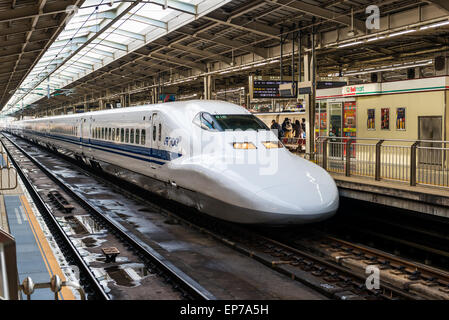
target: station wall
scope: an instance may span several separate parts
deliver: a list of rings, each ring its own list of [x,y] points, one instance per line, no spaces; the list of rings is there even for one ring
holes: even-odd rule
[[[446,100],[449,96],[449,92],[443,91],[435,91],[433,92],[424,92],[397,94],[357,97],[357,137],[362,138],[391,139],[397,139],[414,140],[418,139],[418,121],[419,117],[430,116],[440,116],[448,128],[449,122],[444,120],[447,109]],[[397,128],[397,108],[405,108],[405,129]],[[381,113],[383,108],[389,108],[389,129],[381,129]],[[375,109],[375,129],[368,129],[367,125],[368,119],[368,109]],[[445,137],[445,126],[443,125],[442,131],[442,136]]]

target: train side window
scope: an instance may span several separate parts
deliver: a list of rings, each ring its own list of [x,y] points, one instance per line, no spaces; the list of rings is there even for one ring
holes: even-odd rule
[[[145,145],[146,141],[146,130],[144,129],[142,129],[141,136],[141,144],[144,145]]]
[[[107,128],[108,135],[107,140],[111,140],[111,128]]]
[[[124,128],[121,128],[121,135],[120,142],[124,142],[125,131]]]
[[[120,141],[120,128],[117,128],[116,131],[116,136],[115,141],[118,142]]]
[[[129,143],[129,129],[126,129],[125,134],[125,142],[128,143]]]
[[[159,124],[159,131],[158,140],[161,141],[161,136],[162,128],[162,124]]]
[[[111,135],[112,133],[111,141],[115,141],[115,135],[116,137],[115,128],[112,128],[111,131],[112,132]]]
[[[153,137],[153,141],[156,141],[156,137],[157,131],[155,124],[153,127],[153,131],[152,135]]]
[[[134,141],[134,129],[131,129],[130,132],[130,143],[132,143],[133,145]]]
[[[135,140],[136,144],[140,144],[140,129],[136,129],[136,135]]]
[[[105,128],[103,128],[105,127],[101,128],[101,139],[103,139],[104,141],[105,137]]]

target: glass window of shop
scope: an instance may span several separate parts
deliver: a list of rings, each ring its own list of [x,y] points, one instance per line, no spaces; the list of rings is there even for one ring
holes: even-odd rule
[[[329,136],[342,137],[342,126],[343,114],[342,103],[340,102],[338,103],[330,103],[329,106],[329,111],[330,115],[329,120]]]
[[[328,137],[342,137],[343,131],[343,104],[340,102],[329,102],[328,105],[329,118],[328,129]],[[342,157],[344,152],[343,150],[344,146],[342,141],[337,139],[331,139],[330,144],[329,155],[332,157]]]
[[[315,121],[315,137],[322,136],[326,136],[328,135],[327,128],[327,102],[317,102],[316,106]]]

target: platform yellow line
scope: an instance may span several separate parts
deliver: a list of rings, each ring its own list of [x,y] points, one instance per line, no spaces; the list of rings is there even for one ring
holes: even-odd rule
[[[20,200],[27,216],[29,222],[37,243],[45,264],[50,276],[56,274],[60,277],[62,281],[66,280],[64,275],[60,267],[40,226],[25,196],[21,194]],[[70,289],[66,287],[63,287],[59,294],[59,299],[64,300],[75,300],[75,297]]]

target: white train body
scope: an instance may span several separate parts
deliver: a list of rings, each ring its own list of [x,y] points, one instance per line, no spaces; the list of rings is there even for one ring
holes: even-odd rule
[[[101,168],[165,197],[196,208],[200,211],[212,216],[233,222],[253,224],[299,224],[319,221],[334,215],[339,205],[338,191],[334,181],[326,171],[310,162],[292,154],[279,143],[277,136],[260,121],[243,108],[226,102],[200,100],[149,105],[15,122],[13,129],[17,134],[52,148],[62,150],[93,164],[100,164]]]

